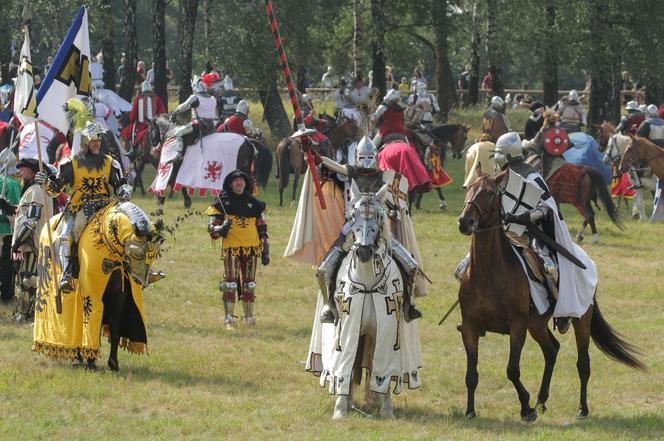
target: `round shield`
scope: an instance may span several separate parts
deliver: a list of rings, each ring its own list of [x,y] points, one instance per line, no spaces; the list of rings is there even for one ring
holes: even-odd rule
[[[546,130],[543,135],[544,141],[544,148],[549,155],[556,156],[561,156],[569,148],[570,144],[569,138],[565,130],[558,127],[553,127]]]

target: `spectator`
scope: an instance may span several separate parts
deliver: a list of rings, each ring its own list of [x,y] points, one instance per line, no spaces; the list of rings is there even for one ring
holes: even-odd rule
[[[142,61],[138,61],[136,69],[136,82],[137,84],[141,84],[146,80],[146,76],[145,63]]]
[[[154,61],[151,65],[151,69],[147,72],[146,79],[150,84],[152,88],[153,86],[154,88],[154,81],[155,69],[155,65]]]
[[[325,88],[332,88],[335,86],[336,80],[332,72],[332,66],[328,66],[326,71],[323,75],[321,79],[321,86]]]
[[[621,88],[622,91],[634,90],[634,85],[632,81],[628,72],[626,71],[622,71]],[[623,105],[630,101],[634,100],[634,95],[630,94],[625,94],[623,97]]]
[[[481,89],[486,90],[490,90],[492,89],[492,85],[493,77],[491,73],[492,72],[487,72],[482,82]]]
[[[232,79],[228,73],[226,73],[223,80],[223,86],[225,90],[233,90],[234,88]]]
[[[123,55],[120,60],[120,64],[117,70],[117,75],[119,83],[122,83],[124,76],[126,57]]]
[[[417,89],[417,83],[423,83],[425,87],[425,89],[428,88],[428,82],[424,76],[419,68],[420,67],[415,67],[413,71],[413,76],[411,79],[411,91],[415,92]]]
[[[400,93],[401,99],[403,103],[407,103],[410,92],[410,86],[408,82],[407,81],[406,77],[402,77],[398,89]]]
[[[392,67],[388,65],[387,65],[385,69],[386,85],[386,87],[389,91],[389,89],[396,88],[398,84],[395,79],[393,74]]]
[[[47,59],[47,63],[44,67],[44,75],[46,75],[53,62],[53,58],[52,56],[48,56]]]

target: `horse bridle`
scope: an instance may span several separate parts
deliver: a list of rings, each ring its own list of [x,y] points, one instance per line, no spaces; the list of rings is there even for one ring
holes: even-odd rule
[[[609,159],[613,165],[617,166],[619,165],[619,161],[621,157],[620,151],[617,145],[616,136],[618,135],[614,135],[610,137],[608,142],[606,155]],[[618,153],[617,155],[613,156],[611,154],[615,148]]]
[[[464,208],[469,205],[476,209],[479,213],[479,218],[476,225],[482,224],[486,214],[481,208],[475,201],[476,194],[471,200],[466,200],[464,203]],[[499,223],[495,225],[482,228],[475,228],[474,226],[472,233],[479,233],[494,230],[503,227],[502,216],[502,207],[500,207],[501,213],[499,217]],[[493,206],[496,198],[500,193],[499,191],[495,191],[490,201],[490,205]]]

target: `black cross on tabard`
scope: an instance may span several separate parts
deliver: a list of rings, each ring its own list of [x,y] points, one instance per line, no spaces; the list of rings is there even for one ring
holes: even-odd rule
[[[526,203],[522,201],[522,199],[526,191],[527,187],[526,185],[522,185],[520,191],[519,195],[518,197],[506,191],[505,190],[504,195],[513,200],[515,204],[510,211],[510,213],[515,214],[517,210],[520,206],[526,208],[527,210],[531,210],[535,208]]]
[[[397,330],[396,336],[396,340],[393,349],[396,351],[400,349],[400,334],[401,314],[401,310],[403,295],[401,288],[401,280],[396,279],[391,282],[394,286],[395,290],[391,297],[385,297],[386,307],[386,311],[388,315],[392,315],[392,313],[396,312]]]
[[[407,201],[407,194],[401,191],[400,189],[401,175],[395,173],[395,175],[392,181],[388,186],[388,188],[392,195],[394,205],[398,208],[400,207],[399,200],[400,199]]]

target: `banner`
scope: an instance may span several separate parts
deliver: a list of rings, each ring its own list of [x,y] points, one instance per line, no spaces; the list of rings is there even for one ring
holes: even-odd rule
[[[36,120],[36,100],[34,92],[34,85],[31,58],[30,49],[30,40],[27,28],[24,31],[25,35],[24,40],[20,55],[20,63],[17,74],[14,103],[14,112],[24,126],[25,125]]]
[[[36,96],[38,118],[48,123],[63,133],[67,133],[69,126],[63,107],[68,99],[78,96],[89,96],[91,91],[90,56],[87,7],[81,6],[39,89]]]

